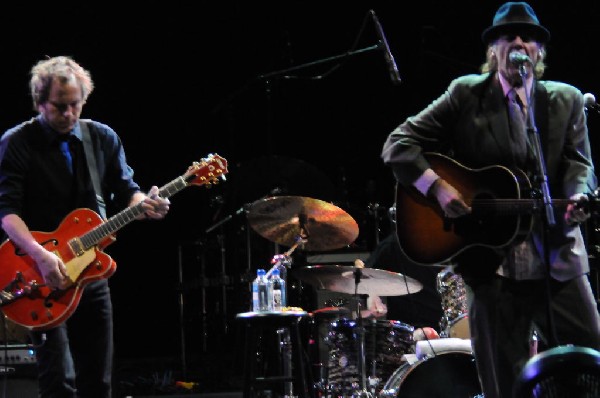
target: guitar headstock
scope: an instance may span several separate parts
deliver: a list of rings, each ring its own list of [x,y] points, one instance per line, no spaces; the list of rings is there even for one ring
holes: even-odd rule
[[[217,154],[210,154],[205,158],[204,158],[199,162],[194,162],[192,166],[189,167],[183,177],[188,184],[199,185],[214,184],[218,183],[220,179],[225,180],[225,176],[228,172],[227,165],[227,160]]]

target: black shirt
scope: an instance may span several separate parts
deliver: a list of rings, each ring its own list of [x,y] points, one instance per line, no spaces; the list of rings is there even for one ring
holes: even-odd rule
[[[77,208],[89,208],[98,212],[98,205],[88,170],[79,123],[70,133],[68,138],[73,159],[74,176],[69,172],[60,145],[60,134],[50,128],[41,115],[22,123],[6,131],[0,139],[0,219],[8,214],[18,214],[33,231],[54,231],[67,214]],[[95,154],[99,177],[105,201],[111,201],[119,209],[127,206],[132,195],[141,188],[133,181],[133,170],[127,164],[123,147],[119,137],[109,126],[95,121],[87,120]]]

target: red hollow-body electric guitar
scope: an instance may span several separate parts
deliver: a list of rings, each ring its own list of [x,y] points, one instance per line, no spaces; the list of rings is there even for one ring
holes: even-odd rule
[[[44,330],[57,326],[70,317],[79,303],[83,289],[90,282],[110,277],[116,270],[116,262],[102,250],[115,241],[115,233],[143,213],[143,206],[139,203],[127,208],[106,220],[92,210],[83,208],[74,210],[65,217],[57,229],[52,232],[32,232],[35,239],[48,250],[53,252],[62,259],[66,266],[71,285],[63,290],[53,290],[47,287],[34,261],[9,240],[4,241],[0,246],[0,307],[8,319],[30,330]],[[191,185],[209,185],[218,183],[219,179],[224,179],[227,169],[227,161],[215,153],[195,163],[182,175],[160,188],[159,195],[165,199]]]

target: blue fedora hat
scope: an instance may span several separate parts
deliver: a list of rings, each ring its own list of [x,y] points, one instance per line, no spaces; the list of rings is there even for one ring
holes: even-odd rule
[[[500,36],[507,33],[521,33],[530,35],[537,41],[545,43],[549,41],[550,37],[550,32],[544,27],[540,23],[534,11],[528,3],[524,2],[506,2],[498,9],[493,19],[493,24],[482,32],[482,39],[486,44],[496,39]]]

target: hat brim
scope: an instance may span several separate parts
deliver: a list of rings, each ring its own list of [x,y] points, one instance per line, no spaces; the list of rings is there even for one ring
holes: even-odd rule
[[[504,24],[492,26],[483,31],[482,36],[481,36],[484,43],[489,43],[504,34],[509,33],[518,33],[520,32],[525,33],[533,37],[536,41],[544,43],[548,42],[550,39],[550,33],[547,29],[540,25],[524,22],[512,22]]]

